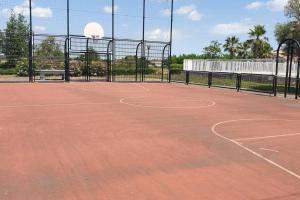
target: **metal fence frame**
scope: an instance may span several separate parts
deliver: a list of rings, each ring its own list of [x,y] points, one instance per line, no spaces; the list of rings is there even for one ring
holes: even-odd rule
[[[147,68],[150,61],[156,61],[156,68],[159,69],[159,77],[151,81],[158,82],[162,82],[169,81],[170,72],[165,78],[166,72],[170,70],[171,51],[170,53],[171,43],[167,42],[155,41],[124,39],[110,38],[94,39],[79,35],[69,35],[71,36],[63,35],[39,34],[32,34],[32,68],[28,67],[28,77],[31,81],[31,75],[32,77],[32,82],[36,82],[36,71],[34,66],[38,66],[39,70],[44,68],[41,66],[36,64],[37,60],[45,61],[49,65],[46,59],[54,59],[44,57],[38,58],[36,53],[39,46],[44,41],[50,37],[54,37],[55,43],[62,52],[63,56],[57,66],[63,66],[65,81],[72,81],[71,78],[70,59],[71,59],[77,56],[74,54],[82,55],[84,58],[86,72],[84,72],[85,76],[85,81],[90,81],[89,64],[89,52],[91,47],[98,55],[101,55],[102,61],[106,62],[106,77],[104,81],[112,82],[116,81],[114,72],[117,66],[117,62],[119,62],[126,57],[130,56],[134,58],[133,63],[130,63],[130,66],[134,66],[135,70],[134,77],[130,82],[146,82]],[[148,57],[143,52],[143,46],[147,45],[152,47],[151,52],[148,51]],[[32,74],[29,71],[32,70]],[[119,81],[123,81],[121,78]],[[151,57],[149,61],[149,56]]]
[[[284,46],[282,45],[287,45],[287,59],[286,72],[285,83],[284,96],[286,99],[288,92],[290,92],[292,76],[292,63],[294,59],[295,55],[295,51],[298,50],[298,64],[297,69],[296,82],[295,99],[298,99],[300,93],[299,89],[300,85],[299,86],[300,82],[299,76],[300,74],[300,44],[297,40],[293,39],[286,39],[280,43],[277,50],[276,64],[276,68],[275,87],[275,91],[274,95],[277,96],[278,74],[279,56],[281,48]]]
[[[171,82],[184,83],[188,85],[190,84],[195,85],[199,85],[206,86],[210,88],[212,87],[221,88],[233,89],[237,91],[237,92],[242,91],[247,91],[263,93],[272,94],[274,95],[276,86],[275,85],[275,76],[273,75],[252,74],[240,73],[235,73],[217,72],[201,71],[194,72],[188,71],[184,71],[184,81],[177,81],[171,80]],[[270,90],[258,90],[243,87],[243,79],[241,79],[245,76],[252,77],[258,76],[271,78],[270,79]],[[220,76],[218,75],[235,76],[235,78],[231,79],[233,84],[231,85],[224,85],[216,83],[214,82],[218,79],[214,77],[216,76]],[[199,76],[205,77],[205,81],[204,79],[203,82],[192,82],[190,79],[191,75],[201,77]]]

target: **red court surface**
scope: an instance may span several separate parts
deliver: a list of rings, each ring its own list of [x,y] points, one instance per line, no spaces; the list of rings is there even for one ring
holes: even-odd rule
[[[0,200],[7,200],[99,200],[144,200],[184,199],[207,200],[300,200],[300,101],[247,93],[239,93],[224,89],[210,89],[203,87],[177,84],[93,83],[59,83],[55,84],[0,84]]]

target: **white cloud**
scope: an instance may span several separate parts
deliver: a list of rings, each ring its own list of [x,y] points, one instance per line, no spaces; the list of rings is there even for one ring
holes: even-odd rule
[[[105,6],[103,9],[105,13],[111,14],[112,12],[112,6]],[[114,11],[117,12],[119,9],[118,5],[115,5],[114,7]]]
[[[171,14],[171,9],[164,9],[162,10],[161,11],[161,15],[166,16],[170,16]]]
[[[247,5],[246,6],[247,9],[251,10],[255,9],[266,8],[273,11],[282,11],[287,3],[288,3],[288,0],[270,0],[266,1],[256,1],[251,3]]]
[[[158,28],[146,33],[146,38],[149,40],[169,41],[170,39],[170,30],[163,30],[159,28]],[[179,39],[191,37],[190,35],[186,35],[184,34],[179,30],[173,30],[173,39]]]
[[[261,2],[256,1],[251,3],[247,5],[246,4],[246,8],[250,10],[253,9],[258,9],[262,7],[263,5],[263,3]]]
[[[170,36],[170,32],[166,30],[163,30],[158,28],[156,29],[155,29],[151,31],[146,33],[146,38],[150,40],[159,40],[168,41]]]
[[[202,13],[201,15],[198,11],[194,10],[190,12],[188,16],[188,18],[192,20],[193,21],[200,21],[202,18]]]
[[[51,8],[43,7],[39,7],[34,5],[36,4],[32,3],[32,15],[33,17],[44,18],[49,18],[53,16],[53,12],[52,12]],[[17,14],[22,14],[25,16],[29,16],[29,11],[28,4],[29,6],[28,0],[26,0],[22,3],[23,4],[17,5],[13,8],[13,11]],[[7,8],[3,8],[1,11],[1,14],[7,17],[10,16],[11,12],[11,9]]]
[[[283,8],[287,5],[288,1],[289,0],[271,0],[266,3],[266,4],[268,8],[274,11],[281,11],[285,9]]]
[[[182,15],[186,15],[195,10],[196,9],[194,5],[189,5],[187,6],[183,6],[179,8],[174,12],[177,14]]]
[[[32,9],[32,13],[34,17],[47,18],[48,18],[53,16],[52,10],[50,8],[36,7]]]
[[[33,27],[34,31],[45,31],[46,29],[46,27],[37,25]]]
[[[213,34],[224,35],[231,35],[240,34],[244,34],[249,32],[249,30],[252,26],[246,23],[236,22],[235,23],[219,24],[215,25],[212,29],[211,31]]]
[[[200,21],[202,19],[203,15],[198,11],[196,6],[192,5],[188,5],[186,6],[182,6],[175,10],[174,13],[178,15],[182,15],[187,17],[189,19],[193,21]],[[170,9],[166,8],[168,9],[163,9],[160,11],[162,16],[170,16],[171,14],[171,9]]]

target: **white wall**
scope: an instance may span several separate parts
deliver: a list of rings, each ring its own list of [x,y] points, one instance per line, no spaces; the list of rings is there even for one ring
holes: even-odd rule
[[[187,71],[203,71],[216,72],[239,73],[262,74],[271,75],[275,75],[276,67],[276,62],[274,61],[261,61],[239,60],[235,61],[201,60],[193,60],[188,59],[184,60],[184,70]],[[285,78],[286,72],[286,63],[279,63],[279,71],[278,75],[280,76],[284,76]],[[297,69],[297,63],[293,63],[292,72],[292,76],[296,77]]]

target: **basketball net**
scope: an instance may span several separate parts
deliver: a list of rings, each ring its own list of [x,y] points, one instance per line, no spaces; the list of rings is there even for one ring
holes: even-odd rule
[[[99,38],[99,35],[91,35],[93,43]]]

